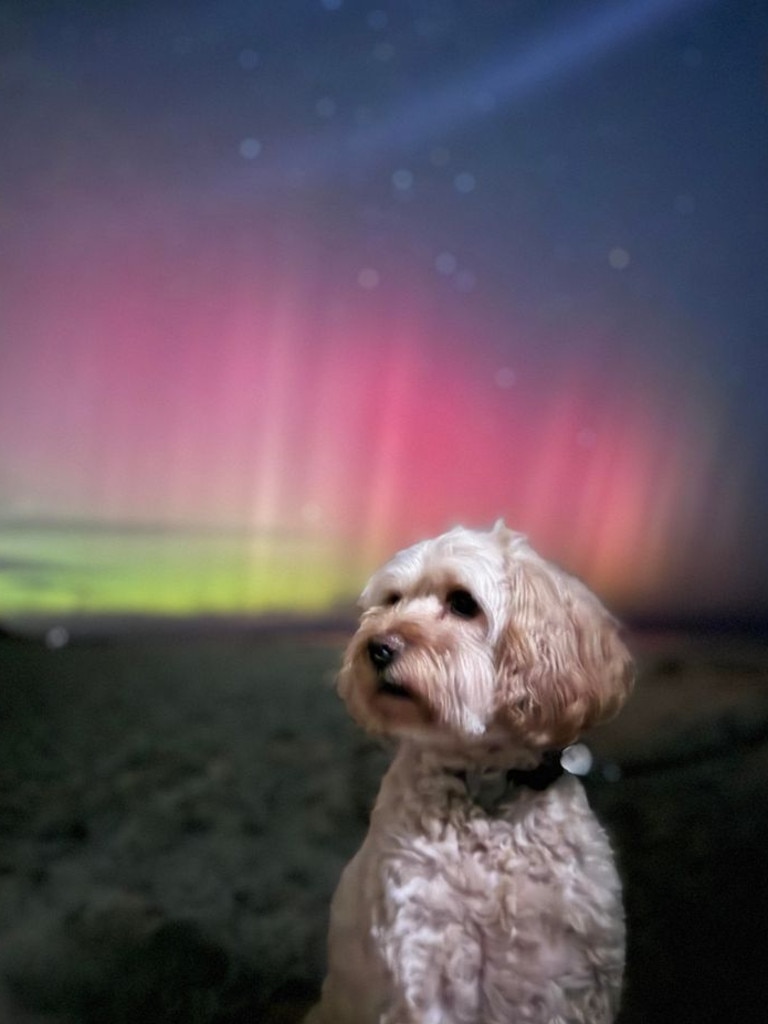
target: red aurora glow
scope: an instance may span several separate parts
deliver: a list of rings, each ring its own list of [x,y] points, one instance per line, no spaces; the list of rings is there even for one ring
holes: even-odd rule
[[[489,524],[499,516],[530,535],[540,548],[579,572],[608,597],[632,608],[664,601],[697,577],[690,572],[702,528],[697,518],[710,499],[716,443],[716,403],[689,383],[683,402],[678,384],[646,361],[611,365],[590,349],[588,331],[573,340],[569,357],[546,363],[527,342],[514,360],[495,356],[493,347],[474,345],[465,325],[449,324],[439,311],[414,313],[400,291],[390,307],[361,293],[347,303],[321,296],[297,275],[260,288],[235,275],[181,286],[140,260],[87,278],[56,272],[46,283],[46,302],[20,301],[13,326],[28,342],[16,348],[0,383],[0,428],[15,440],[11,469],[20,512],[118,522],[246,528],[269,544],[269,537],[300,536],[327,549],[355,581],[393,548],[456,523]],[[721,498],[708,563],[709,577],[731,554],[738,509]]]

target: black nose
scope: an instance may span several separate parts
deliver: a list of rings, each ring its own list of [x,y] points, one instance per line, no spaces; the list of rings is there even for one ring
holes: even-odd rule
[[[402,645],[397,642],[394,638],[388,638],[384,639],[374,639],[370,641],[367,648],[370,659],[378,669],[382,669],[388,666],[393,661]]]

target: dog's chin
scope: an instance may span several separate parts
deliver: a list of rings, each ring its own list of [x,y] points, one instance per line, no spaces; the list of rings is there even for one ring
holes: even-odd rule
[[[435,712],[413,681],[394,671],[375,672],[371,667],[357,663],[351,671],[342,672],[339,690],[353,718],[367,730],[377,734],[395,737],[432,730],[437,727]]]
[[[396,735],[415,730],[419,731],[432,729],[436,725],[432,710],[410,681],[385,673],[376,677],[367,699],[368,712],[376,730],[387,734]]]

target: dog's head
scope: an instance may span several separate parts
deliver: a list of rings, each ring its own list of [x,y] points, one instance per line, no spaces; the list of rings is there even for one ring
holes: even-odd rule
[[[364,610],[358,630],[347,649],[339,679],[339,691],[354,718],[371,731],[397,736],[452,737],[466,741],[484,739],[543,749],[562,746],[574,741],[584,730],[615,715],[629,694],[633,679],[633,662],[619,635],[617,623],[583,584],[538,556],[521,535],[510,531],[500,522],[488,533],[459,528],[400,552],[371,578],[360,599]]]

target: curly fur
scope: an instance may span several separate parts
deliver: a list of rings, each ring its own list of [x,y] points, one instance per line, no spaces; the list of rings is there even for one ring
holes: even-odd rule
[[[499,807],[489,813],[471,799],[460,772],[535,767],[545,750],[574,741],[581,731],[616,713],[632,687],[632,663],[614,621],[587,588],[534,553],[523,538],[500,523],[488,533],[458,529],[399,553],[371,579],[360,598],[364,610],[359,628],[345,655],[338,687],[354,718],[369,730],[398,739],[398,752],[382,784],[365,842],[343,873],[331,909],[328,974],[321,999],[307,1020],[317,1024],[609,1024],[617,1013],[624,960],[624,927],[620,884],[607,838],[591,811],[580,783],[567,774],[543,791],[521,788],[506,794]],[[472,595],[469,609],[454,606],[456,592]],[[370,653],[386,645],[386,658]]]

